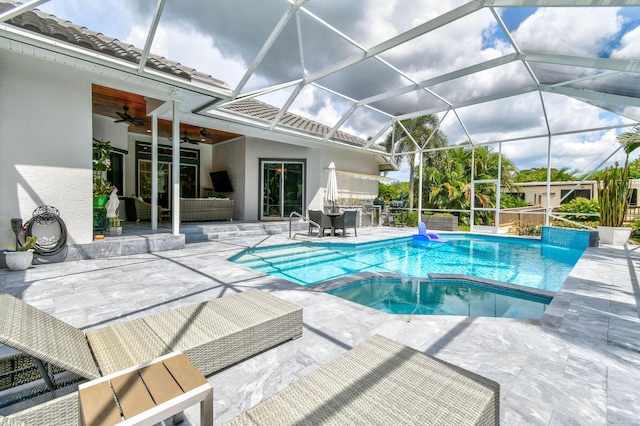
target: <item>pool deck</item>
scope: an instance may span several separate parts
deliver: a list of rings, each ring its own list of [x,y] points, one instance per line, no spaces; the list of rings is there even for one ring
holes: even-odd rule
[[[87,329],[257,287],[304,307],[304,329],[302,338],[281,345],[208,377],[214,388],[214,424],[222,424],[373,335],[379,334],[495,380],[501,384],[501,422],[506,425],[573,425],[638,424],[640,417],[640,291],[637,274],[640,267],[640,246],[588,248],[540,321],[497,318],[391,315],[368,308],[233,264],[225,259],[246,248],[291,243],[284,235],[261,235],[190,244],[180,250],[34,266],[25,272],[0,270],[0,290],[11,294],[79,328]],[[358,230],[358,238],[348,238],[346,242],[363,242],[412,235],[415,230],[406,228],[366,228]],[[198,409],[192,408],[185,412],[185,424],[198,424]],[[339,237],[326,237],[322,241],[346,241]]]

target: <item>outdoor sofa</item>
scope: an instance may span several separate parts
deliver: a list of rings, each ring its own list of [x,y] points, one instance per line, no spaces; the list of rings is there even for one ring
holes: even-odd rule
[[[218,221],[225,220],[229,221],[233,220],[234,201],[227,198],[180,198],[180,215],[181,221]]]
[[[90,380],[113,373],[175,351],[182,351],[202,374],[206,376],[286,341],[302,337],[302,308],[264,292],[254,289],[197,304],[166,311],[84,332],[6,293],[0,293],[0,342],[34,358],[42,370],[52,371],[50,365]],[[75,415],[77,425],[77,410],[61,409],[56,400],[20,412],[8,417],[29,424],[71,424],[68,417],[57,420],[41,421],[42,410],[60,412],[61,416]],[[45,372],[45,381],[56,382],[56,378]],[[74,405],[73,396],[70,401],[63,399],[62,403]]]

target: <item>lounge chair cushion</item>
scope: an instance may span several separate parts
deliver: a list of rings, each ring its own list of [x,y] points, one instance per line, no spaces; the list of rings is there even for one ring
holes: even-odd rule
[[[86,335],[102,374],[104,376],[144,362],[172,352],[172,351],[147,324],[143,319],[135,319],[97,329],[87,331]]]
[[[309,424],[362,425],[375,424],[396,425],[400,424],[431,425],[499,425],[499,384],[493,381],[380,336],[374,336],[341,356],[240,415],[226,425],[230,426],[251,425],[288,425]]]
[[[155,333],[174,351],[182,351],[204,375],[208,375],[285,341],[302,336],[302,308],[296,305],[258,290],[250,290],[216,299],[199,304],[185,307],[145,317],[144,320]]]
[[[44,312],[37,309],[6,293],[0,293],[0,342],[42,361],[48,362],[89,379],[94,379],[100,376],[84,333],[80,330]]]

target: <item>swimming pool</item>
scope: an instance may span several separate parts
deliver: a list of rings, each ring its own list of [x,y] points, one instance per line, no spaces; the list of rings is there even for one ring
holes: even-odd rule
[[[395,272],[407,277],[427,277],[431,274],[461,274],[553,291],[559,289],[584,250],[543,244],[539,240],[464,234],[447,234],[448,243],[433,244],[427,247],[417,247],[412,244],[412,238],[408,237],[362,244],[328,243],[306,243],[245,250],[229,260],[305,286],[311,285],[361,272]]]
[[[388,278],[370,278],[368,279],[327,291],[330,294],[374,309],[393,314],[418,315],[440,315],[473,316],[531,319],[540,319],[553,297],[519,290],[504,288],[466,280],[404,280]]]

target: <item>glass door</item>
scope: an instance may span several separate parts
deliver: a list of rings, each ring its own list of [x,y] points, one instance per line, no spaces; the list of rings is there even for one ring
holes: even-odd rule
[[[164,208],[170,208],[171,170],[171,163],[158,162],[158,204]],[[142,197],[144,201],[150,203],[151,201],[151,171],[152,173],[151,161],[143,160],[139,160],[139,183],[138,194]]]
[[[262,197],[260,219],[282,219],[287,217],[295,211],[303,215],[304,195],[304,161],[293,161],[261,160],[261,191]]]

